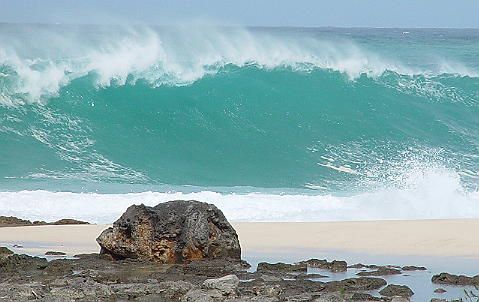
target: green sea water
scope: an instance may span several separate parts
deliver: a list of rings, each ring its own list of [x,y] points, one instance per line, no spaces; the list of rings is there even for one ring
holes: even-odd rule
[[[44,200],[37,195],[72,192],[67,199],[80,203],[84,194],[139,194],[152,193],[145,199],[152,203],[167,196],[162,194],[216,194],[219,203],[239,194],[256,194],[256,203],[279,200],[283,196],[304,196],[300,212],[293,215],[296,220],[320,218],[342,219],[367,218],[357,203],[373,193],[373,200],[417,206],[420,199],[427,200],[426,209],[437,203],[438,212],[431,212],[429,217],[479,215],[479,30],[246,28],[178,28],[0,25],[0,188],[4,210],[16,215],[21,210],[34,216],[42,213],[27,211],[33,199]],[[329,199],[342,205],[329,216],[308,216],[308,206],[321,199],[322,208]],[[26,202],[24,207],[17,208],[11,204],[12,195]],[[268,217],[290,219],[286,209]],[[343,217],[339,212],[351,206],[357,209]],[[458,212],[451,211],[464,203],[468,206]],[[401,213],[405,218],[411,209],[407,207]],[[237,219],[248,219],[246,214]]]

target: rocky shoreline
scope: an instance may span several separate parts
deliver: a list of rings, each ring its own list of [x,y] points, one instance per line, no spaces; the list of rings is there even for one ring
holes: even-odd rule
[[[329,276],[308,273],[308,269],[316,267],[316,263],[322,263],[323,267],[331,272],[336,270],[334,263],[345,261],[329,261],[313,259],[294,264],[280,263],[260,263],[255,271],[251,270],[249,264],[240,260],[198,260],[183,264],[164,264],[136,259],[113,260],[109,255],[93,254],[79,255],[72,259],[57,259],[49,261],[43,258],[15,254],[6,248],[0,248],[0,301],[127,301],[226,301],[230,302],[255,301],[265,302],[284,301],[312,301],[316,302],[341,301],[408,301],[415,293],[407,286],[388,283],[378,271],[388,274],[390,267],[380,266],[373,270],[375,277],[363,276],[336,281],[324,281]],[[433,277],[432,282],[439,284],[470,285],[474,278],[468,279],[462,276],[440,274]],[[379,296],[372,295],[370,291],[379,291]]]
[[[301,302],[392,301],[397,302],[414,300],[414,292],[408,286],[387,281],[388,277],[427,270],[421,266],[384,266],[360,264],[348,265],[347,261],[335,260],[311,259],[295,263],[273,263],[261,262],[253,268],[241,258],[241,248],[235,231],[220,211],[212,205],[193,201],[173,201],[153,207],[132,206],[114,223],[112,228],[105,230],[97,239],[102,251],[97,254],[78,255],[67,260],[61,252],[51,251],[47,255],[49,259],[16,254],[5,247],[0,248],[0,301],[155,301],[244,302],[248,301],[269,302],[280,301]],[[437,285],[435,293],[445,292],[441,285],[470,286],[479,284],[479,276],[471,277],[443,273],[433,276],[430,282]],[[355,276],[333,281],[332,275],[356,269]],[[435,302],[447,300],[439,299],[430,299]]]

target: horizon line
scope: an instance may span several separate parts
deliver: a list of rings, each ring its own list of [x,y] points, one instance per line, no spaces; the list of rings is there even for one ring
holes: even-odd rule
[[[276,25],[236,25],[214,24],[209,25],[211,26],[229,28],[253,28],[290,29],[410,29],[429,30],[433,29],[450,30],[479,30],[479,27],[422,27],[418,26],[414,27],[406,27],[372,26],[338,26],[332,25],[310,26],[302,26],[294,25],[290,26]],[[0,21],[0,25],[31,25],[54,26],[62,25],[73,26],[123,26],[127,25],[136,26],[165,27],[174,27],[179,26],[176,24],[151,24],[138,22],[124,23],[126,24],[116,23],[63,23],[57,22],[53,23],[45,22],[6,22]],[[195,26],[203,26],[196,24],[191,24]],[[210,26],[206,24],[205,26]]]

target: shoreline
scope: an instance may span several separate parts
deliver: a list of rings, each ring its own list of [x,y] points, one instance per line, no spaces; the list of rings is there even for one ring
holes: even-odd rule
[[[431,283],[432,276],[445,271],[455,274],[476,275],[479,270],[477,259],[479,255],[478,245],[470,234],[479,224],[479,219],[457,219],[452,220],[338,222],[319,222],[309,223],[287,222],[283,223],[269,222],[235,222],[231,223],[236,230],[242,247],[242,258],[251,264],[251,270],[245,273],[245,280],[258,275],[256,268],[260,262],[277,263],[294,263],[313,258],[333,260],[346,260],[347,264],[366,263],[384,266],[395,265],[403,266],[412,265],[424,266],[428,269],[424,271],[405,271],[398,275],[380,275],[388,284],[403,284],[409,286],[415,293],[411,301],[425,301],[431,298],[453,298],[460,297],[466,287]],[[6,227],[0,228],[0,246],[5,246],[16,253],[42,257],[51,260],[67,258],[76,259],[78,254],[90,254],[79,257],[80,263],[98,255],[99,247],[95,240],[101,232],[111,225],[91,225],[53,225]],[[362,269],[348,268],[346,272],[332,273],[324,270],[308,269],[307,274],[327,274],[327,278],[313,281],[340,282],[349,278],[357,278]],[[45,256],[46,251],[65,252],[64,256]],[[439,288],[446,289],[447,293],[437,294],[433,291]],[[22,246],[14,248],[14,244]],[[378,291],[371,292],[377,295]]]
[[[238,234],[240,242],[244,251],[253,251],[263,253],[273,253],[286,250],[290,251],[299,250],[347,251],[353,253],[365,253],[373,255],[417,256],[479,258],[479,242],[475,240],[474,231],[479,229],[479,219],[454,219],[450,220],[396,220],[374,221],[342,222],[232,222]],[[33,248],[40,252],[43,248],[63,248],[68,255],[96,252],[99,250],[95,238],[110,225],[46,225],[44,226],[24,226],[0,228],[0,244],[22,245],[25,252]]]

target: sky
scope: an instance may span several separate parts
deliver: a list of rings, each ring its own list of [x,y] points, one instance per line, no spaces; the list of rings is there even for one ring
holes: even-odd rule
[[[104,24],[139,23],[153,25],[174,25],[178,23],[199,22],[210,22],[217,25],[264,26],[292,26],[315,27],[325,26],[344,27],[408,27],[479,28],[479,0],[319,0],[162,0],[0,0],[0,23],[45,23]]]

